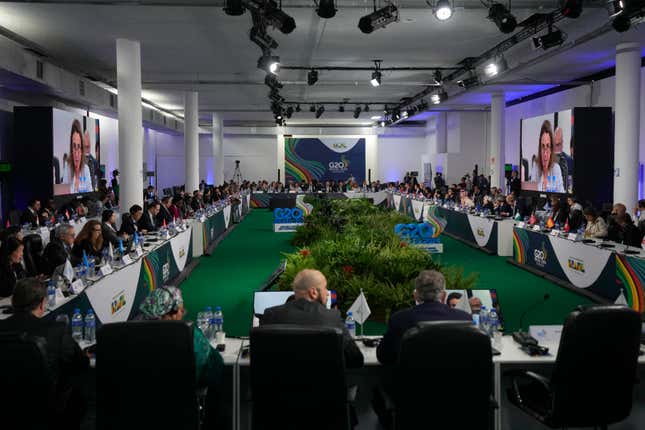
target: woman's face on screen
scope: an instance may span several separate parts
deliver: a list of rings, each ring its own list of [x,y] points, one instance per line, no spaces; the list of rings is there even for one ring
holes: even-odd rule
[[[540,139],[540,150],[541,158],[540,156],[543,171],[547,171],[548,169],[552,151],[552,144],[549,133],[543,133]]]
[[[74,168],[76,171],[80,170],[81,158],[83,154],[83,149],[81,135],[75,132],[72,136],[72,153]]]

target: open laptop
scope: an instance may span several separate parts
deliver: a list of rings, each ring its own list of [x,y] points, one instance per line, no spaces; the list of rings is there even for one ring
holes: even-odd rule
[[[261,317],[266,309],[272,307],[281,305],[285,303],[289,297],[293,295],[293,291],[256,291],[254,294],[253,311],[255,317]]]

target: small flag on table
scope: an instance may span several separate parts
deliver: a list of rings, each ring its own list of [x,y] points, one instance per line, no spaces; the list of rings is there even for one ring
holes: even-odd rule
[[[74,270],[71,264],[69,259],[66,259],[66,261],[63,270],[63,276],[70,284],[73,280],[74,276]]]
[[[361,325],[361,334],[362,336],[364,322],[367,320],[371,313],[371,311],[365,296],[362,289],[359,295],[351,306],[348,310],[348,312],[352,312],[353,319]]]
[[[534,213],[533,213],[530,218],[529,220],[529,224],[532,225],[534,225],[537,221],[537,219]]]
[[[7,219],[6,224],[5,224],[7,229],[11,227],[10,221]]]
[[[121,238],[119,241],[119,251],[122,256],[124,253],[123,241]]]
[[[114,259],[114,251],[112,243],[110,241],[108,248],[108,255],[110,259],[110,261],[113,261]]]
[[[88,258],[85,250],[83,250],[83,264],[85,267],[89,267],[89,260]]]
[[[554,221],[552,217],[549,217],[546,223],[546,227],[550,229],[554,227],[555,225]]]
[[[514,218],[515,220],[520,221],[521,221],[521,216],[519,212],[517,212]]]
[[[563,230],[566,234],[567,233],[570,231],[570,225],[569,227],[568,219],[567,219],[564,226]]]
[[[66,219],[69,220],[70,218],[69,211],[67,210],[65,211]]]

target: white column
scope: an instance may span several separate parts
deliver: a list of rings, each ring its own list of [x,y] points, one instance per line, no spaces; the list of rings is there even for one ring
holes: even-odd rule
[[[503,93],[491,94],[491,107],[490,142],[489,160],[491,180],[491,186],[501,187],[505,187],[504,174],[504,140],[505,106],[505,98]]]
[[[640,71],[641,65],[640,44],[636,42],[628,42],[617,45],[616,50],[615,97],[615,119],[614,178],[614,203],[623,203],[630,209],[635,205],[638,199],[639,139],[640,117]]]
[[[224,181],[224,166],[223,143],[223,121],[217,113],[212,114],[212,151],[213,157],[214,179],[215,185],[221,185]]]
[[[199,188],[199,133],[198,129],[199,123],[198,100],[198,92],[187,92],[184,94],[185,108],[184,135],[185,147],[185,191],[191,193]]]
[[[134,204],[143,205],[143,139],[141,89],[141,68],[140,45],[139,41],[132,41],[124,39],[117,39],[116,43],[117,57],[118,120],[120,188],[120,206],[122,211],[126,211]]]

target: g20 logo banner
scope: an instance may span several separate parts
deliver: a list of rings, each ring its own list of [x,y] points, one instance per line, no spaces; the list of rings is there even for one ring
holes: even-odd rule
[[[296,207],[294,208],[276,208],[274,211],[274,224],[281,224],[304,223],[304,214],[301,208]]]
[[[285,137],[285,181],[295,181],[300,182],[304,180],[308,182],[315,180],[321,181],[332,180],[347,180],[350,176],[360,183],[366,178],[365,169],[365,139],[328,137],[322,138],[307,138]]]

